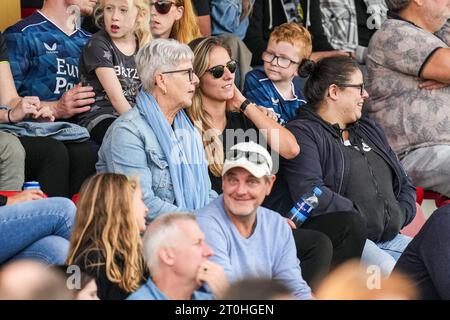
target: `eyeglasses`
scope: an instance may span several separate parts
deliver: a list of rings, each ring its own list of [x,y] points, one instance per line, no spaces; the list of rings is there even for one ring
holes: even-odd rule
[[[218,79],[222,77],[225,71],[225,67],[233,74],[234,74],[237,68],[237,62],[234,60],[229,60],[231,61],[227,62],[225,66],[223,65],[218,65],[211,68],[207,70],[207,71],[211,73],[214,78]]]
[[[169,74],[176,73],[187,72],[189,77],[189,81],[192,82],[193,80],[194,71],[193,68],[190,68],[186,69],[174,70],[170,71],[162,72],[162,74]]]
[[[284,57],[275,55],[272,53],[265,51],[264,51],[262,55],[262,59],[263,61],[268,63],[272,63],[274,59],[276,59],[277,65],[282,68],[287,68],[292,64],[290,63],[299,64],[299,62],[294,61],[289,59],[289,58]]]
[[[341,84],[336,86],[340,87],[344,87],[359,88],[360,90],[360,95],[363,96],[365,89],[365,84],[363,83],[359,84]]]
[[[161,14],[167,14],[170,10],[172,6],[172,5],[176,5],[176,3],[168,1],[157,1],[155,2],[151,2],[151,5],[155,6],[156,11]]]
[[[267,164],[267,160],[266,157],[261,154],[257,152],[249,151],[243,151],[235,149],[231,149],[233,150],[229,150],[226,154],[226,160],[233,161],[235,161],[242,158],[246,158],[249,161],[255,164],[259,165],[263,164]]]

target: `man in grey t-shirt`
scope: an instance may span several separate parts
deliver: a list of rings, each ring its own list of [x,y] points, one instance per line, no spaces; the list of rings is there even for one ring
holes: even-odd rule
[[[420,186],[450,196],[450,166],[448,162],[450,155],[450,50],[450,25],[447,21],[450,17],[450,0],[420,2],[412,0],[385,0],[390,10],[389,17],[374,35],[369,45],[367,58],[368,82],[367,89],[371,96],[367,101],[369,116],[377,121],[384,129],[391,145],[398,155],[403,165],[416,186]]]

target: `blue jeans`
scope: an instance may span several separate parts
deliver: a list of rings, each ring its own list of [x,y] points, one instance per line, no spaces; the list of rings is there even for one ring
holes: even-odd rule
[[[62,264],[66,261],[69,245],[69,239],[74,221],[76,207],[69,199],[63,198],[49,198],[44,199],[0,207],[0,264],[13,259],[33,259],[38,260],[47,264]]]
[[[376,243],[368,239],[366,241],[361,258],[361,262],[368,266],[372,265],[376,265],[380,267],[381,271],[384,276],[388,277],[392,271],[397,261],[409,243],[413,238],[400,234],[398,234],[395,238],[389,241]]]

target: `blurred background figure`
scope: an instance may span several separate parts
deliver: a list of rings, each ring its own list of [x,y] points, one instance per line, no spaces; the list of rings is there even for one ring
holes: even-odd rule
[[[73,292],[75,300],[99,300],[97,293],[98,290],[95,278],[89,275],[82,269],[77,266],[71,265],[60,265],[51,267],[63,275],[66,281],[66,287]]]
[[[236,282],[231,285],[224,295],[223,300],[294,300],[295,297],[290,289],[280,281],[274,279],[256,278],[248,278]]]
[[[377,266],[366,266],[361,264],[356,259],[343,264],[330,274],[322,283],[319,287],[316,293],[316,298],[320,300],[414,300],[418,298],[418,293],[417,289],[414,285],[407,277],[400,273],[394,272],[387,278],[383,277],[381,272]]]
[[[0,272],[0,300],[70,300],[74,299],[74,294],[66,287],[66,279],[62,274],[54,269],[50,268],[43,264],[33,261],[26,261],[24,260],[11,263],[3,267]]]

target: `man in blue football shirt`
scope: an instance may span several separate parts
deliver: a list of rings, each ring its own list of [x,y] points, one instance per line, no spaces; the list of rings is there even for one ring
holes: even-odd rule
[[[38,96],[41,100],[41,106],[50,106],[56,118],[69,118],[74,115],[89,110],[89,105],[94,102],[94,94],[91,87],[78,84],[78,63],[81,51],[91,35],[79,28],[77,22],[80,15],[91,15],[97,0],[45,0],[42,9],[6,29],[4,34],[9,54],[9,60],[18,94],[22,96]]]

